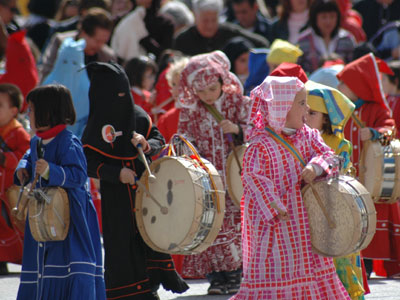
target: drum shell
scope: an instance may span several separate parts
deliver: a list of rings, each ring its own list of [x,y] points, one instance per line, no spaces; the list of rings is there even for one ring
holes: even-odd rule
[[[376,228],[376,213],[374,205],[369,193],[364,186],[352,177],[344,176],[324,181],[316,182],[313,185],[322,201],[324,206],[336,228],[331,228],[328,223],[312,192],[310,185],[305,186],[302,191],[303,198],[308,216],[310,231],[312,248],[315,253],[328,257],[339,257],[354,253],[366,248],[373,238]]]
[[[223,184],[220,176],[214,166],[206,160],[202,159],[211,173],[216,186],[216,194],[219,199],[219,211],[213,210],[212,214],[214,215],[212,225],[206,236],[200,243],[193,247],[191,247],[198,234],[202,229],[201,225],[201,221],[205,214],[209,213],[211,210],[205,209],[204,200],[204,195],[205,191],[198,181],[199,174],[194,167],[197,163],[191,159],[180,157],[173,157],[167,156],[154,161],[150,166],[152,172],[157,178],[155,183],[148,182],[148,173],[146,170],[141,177],[140,181],[147,186],[150,192],[166,206],[166,202],[162,196],[168,192],[162,188],[167,178],[162,178],[159,173],[168,172],[171,174],[171,181],[176,182],[181,181],[182,186],[186,186],[188,191],[193,190],[194,195],[185,194],[185,201],[178,202],[184,204],[186,200],[191,202],[187,205],[193,210],[187,213],[194,216],[191,224],[176,225],[184,231],[187,229],[187,234],[180,237],[181,240],[174,243],[175,247],[160,246],[161,242],[155,238],[151,238],[152,234],[158,230],[152,230],[147,219],[147,208],[152,205],[152,201],[146,194],[144,190],[139,187],[136,192],[135,211],[137,225],[143,239],[149,247],[156,251],[171,254],[195,254],[200,253],[211,246],[218,234],[223,222],[225,206],[225,193]],[[158,213],[158,217],[165,222],[166,227],[177,223],[171,214],[173,213],[162,216],[158,207],[153,206],[156,214]],[[188,173],[183,177],[190,178],[191,182],[184,183],[179,173],[184,169]],[[173,169],[167,170],[167,164],[170,168],[170,164],[176,165],[175,172]],[[176,240],[173,237],[163,236],[163,238],[172,241]],[[174,227],[165,234],[174,234]],[[173,206],[168,206],[168,210],[173,209]],[[177,202],[183,199],[176,199]],[[179,184],[176,184],[177,189]]]
[[[400,140],[392,140],[388,146],[383,146],[378,142],[374,142],[370,141],[364,142],[363,150],[361,156],[359,178],[360,176],[360,181],[366,188],[369,191],[374,202],[392,204],[398,201],[400,197]]]
[[[42,189],[51,200],[50,203],[42,200],[37,200],[31,192],[28,196],[29,200],[28,207],[28,217],[31,233],[34,239],[39,242],[52,241],[61,241],[65,239],[69,231],[70,217],[70,210],[68,196],[66,191],[59,187],[50,187]],[[59,218],[61,218],[61,222]]]
[[[24,207],[24,212],[19,215],[22,217],[18,218],[15,214],[11,213],[10,213],[13,224],[24,234],[27,211],[27,209],[26,204],[28,200],[28,194],[29,186],[25,186],[23,189],[23,193],[18,207],[18,211],[22,210]],[[7,189],[6,196],[7,194],[7,199],[10,211],[11,212],[13,208],[15,208],[17,204],[20,192],[21,186],[13,185]]]
[[[239,167],[235,158],[233,151],[228,155],[226,166],[226,179],[227,191],[233,202],[237,207],[240,207],[240,202],[243,195],[243,185],[240,172],[239,174]],[[248,146],[247,144],[238,146],[234,148],[238,156],[241,166],[243,166],[243,160],[245,152]]]

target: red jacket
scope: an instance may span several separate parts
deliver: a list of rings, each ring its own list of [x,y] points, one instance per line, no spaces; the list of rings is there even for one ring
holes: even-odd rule
[[[365,102],[361,107],[357,108],[354,112],[361,120],[366,126],[374,129],[381,133],[387,130],[391,130],[395,123],[391,116],[389,111],[379,104],[374,102]],[[359,164],[360,156],[362,150],[363,144],[360,138],[360,131],[353,119],[350,119],[347,123],[345,127],[344,132],[345,138],[349,140],[353,145],[353,150],[351,160],[358,173]]]

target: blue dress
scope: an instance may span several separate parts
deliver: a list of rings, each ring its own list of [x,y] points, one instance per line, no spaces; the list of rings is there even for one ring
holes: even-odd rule
[[[103,273],[102,255],[99,228],[95,209],[90,196],[86,188],[87,176],[87,165],[80,140],[69,131],[65,129],[44,146],[44,158],[49,164],[50,171],[48,181],[41,177],[38,181],[37,186],[59,186],[66,190],[69,198],[70,210],[70,225],[68,235],[64,241],[37,242],[33,238],[27,220],[25,228],[23,259],[20,284],[17,299],[27,299],[60,300],[64,299],[85,300],[100,300],[105,299],[105,289]],[[37,150],[38,137],[34,136],[31,141],[31,147],[20,161],[17,168],[27,168],[32,182],[37,157]],[[15,180],[18,185],[18,180],[15,176]]]

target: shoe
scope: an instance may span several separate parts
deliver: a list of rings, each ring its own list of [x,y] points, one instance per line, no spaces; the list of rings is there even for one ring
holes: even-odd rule
[[[3,275],[8,275],[9,273],[7,266],[7,263],[5,262],[0,262],[0,276]]]
[[[208,289],[208,295],[222,295],[226,294],[227,291],[225,285],[222,281],[220,281],[214,280],[216,281],[212,281],[209,288]]]
[[[227,294],[235,294],[239,291],[240,287],[240,282],[228,282],[226,285],[227,290]]]

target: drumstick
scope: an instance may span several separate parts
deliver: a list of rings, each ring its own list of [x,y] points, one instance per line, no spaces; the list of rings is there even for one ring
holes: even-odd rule
[[[168,208],[164,206],[161,205],[158,201],[150,192],[147,188],[142,182],[138,180],[137,182],[136,180],[136,184],[145,191],[146,194],[153,200],[156,205],[160,207],[160,210],[162,214],[167,214],[168,212]]]
[[[336,228],[336,226],[334,222],[331,219],[328,214],[318,193],[313,184],[314,183],[309,183],[314,196],[324,215],[328,222],[329,227],[333,229],[334,228]]]
[[[140,143],[136,145],[137,148],[141,158],[142,159],[146,169],[148,171],[149,175],[148,177],[150,182],[154,183],[156,180],[156,178],[152,173],[147,162],[147,160],[145,156],[142,147],[142,143],[141,145]],[[133,135],[137,132],[133,131]]]
[[[232,134],[228,133],[226,134],[228,141],[228,142],[233,152],[235,160],[236,160],[239,170],[239,174],[241,175],[242,170],[242,166],[239,159],[236,149],[235,144],[234,146]]]
[[[137,147],[139,153],[142,159],[149,174],[149,176],[148,177],[150,182],[154,183],[156,180],[156,178],[152,173],[147,162],[147,160],[145,156],[143,151],[142,146],[141,144],[138,144]]]
[[[18,210],[18,204],[12,211],[13,213],[18,220],[22,221],[24,216],[23,216],[25,209],[29,202],[29,197],[28,199],[23,205],[22,209],[20,210]],[[39,139],[36,145],[37,154],[37,158],[38,160],[42,158],[43,158],[44,152],[42,146],[42,141],[43,140]],[[40,175],[41,174],[36,174],[33,182],[30,188],[30,190],[28,194],[32,192],[35,187]],[[21,198],[21,193],[20,196]]]

